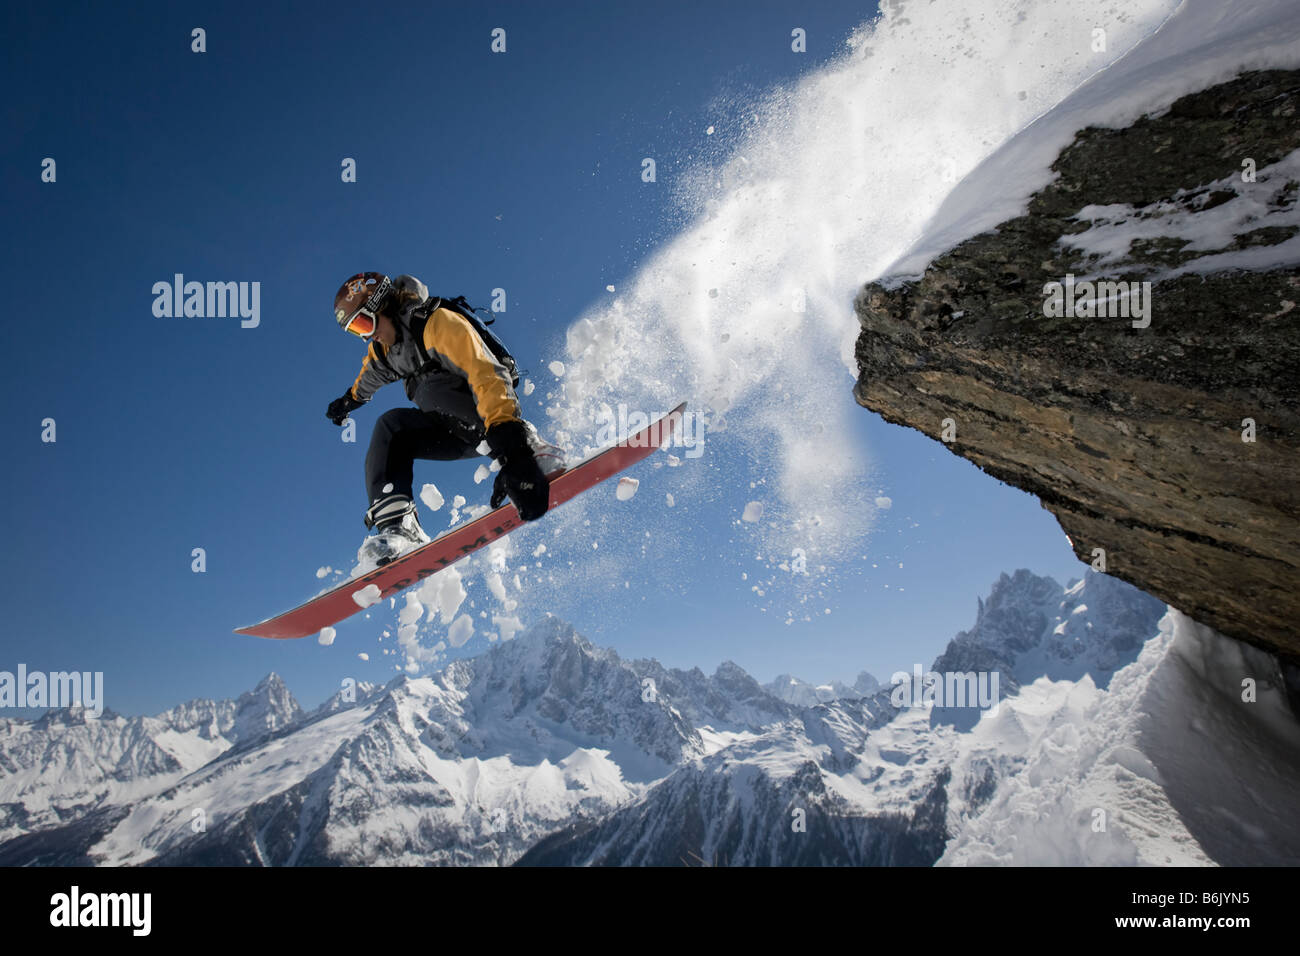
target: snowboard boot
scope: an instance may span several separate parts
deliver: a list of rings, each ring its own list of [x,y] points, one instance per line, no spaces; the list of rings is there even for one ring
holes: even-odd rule
[[[367,528],[374,528],[376,533],[365,540],[358,552],[358,560],[364,568],[376,568],[389,563],[401,555],[431,541],[420,525],[414,502],[405,496],[393,494],[377,500],[366,513],[365,522]]]

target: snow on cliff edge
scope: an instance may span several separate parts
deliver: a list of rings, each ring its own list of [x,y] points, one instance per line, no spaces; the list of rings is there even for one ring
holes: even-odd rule
[[[1025,213],[1030,197],[1054,179],[1051,165],[1080,129],[1091,126],[1123,129],[1145,114],[1161,112],[1180,97],[1226,81],[1250,70],[1288,69],[1300,66],[1300,9],[1293,0],[1241,0],[1227,5],[1219,0],[1184,0],[1159,29],[996,150],[956,186],[928,223],[921,238],[882,274],[896,280],[920,275],[933,259],[969,238]]]
[[[1108,693],[1095,688],[1087,677],[1077,683],[1037,680],[996,717],[986,716],[972,732],[967,762],[1002,741],[1000,722],[1014,718],[1012,711],[1037,711],[1036,738],[1030,743],[1023,768],[1000,782],[991,802],[968,821],[956,821],[955,833],[938,865],[1300,865],[1300,819],[1294,812],[1294,794],[1300,791],[1300,724],[1288,707],[1276,661],[1264,652],[1222,636],[1173,609],[1161,621],[1159,635],[1148,642],[1137,661],[1115,674]],[[1256,700],[1247,702],[1245,681],[1253,682]]]

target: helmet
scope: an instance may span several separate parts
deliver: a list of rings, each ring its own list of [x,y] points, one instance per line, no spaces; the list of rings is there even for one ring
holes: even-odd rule
[[[336,294],[334,302],[334,315],[340,327],[362,338],[369,338],[375,331],[375,316],[382,309],[393,290],[392,283],[387,275],[375,272],[357,273],[345,281]]]

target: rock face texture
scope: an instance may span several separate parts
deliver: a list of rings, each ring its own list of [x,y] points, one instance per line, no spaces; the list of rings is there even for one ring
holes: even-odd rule
[[[1035,495],[1055,514],[1080,559],[1092,564],[1103,548],[1106,572],[1131,582],[1220,632],[1271,650],[1293,667],[1300,659],[1300,308],[1300,217],[1296,206],[1300,183],[1300,71],[1254,72],[1177,100],[1170,109],[1121,129],[1084,128],[1054,162],[1056,181],[1033,196],[1026,214],[963,242],[931,262],[922,276],[868,284],[854,301],[859,320],[857,402],[887,419],[934,437],[997,478]],[[1082,307],[1049,318],[1045,304],[1067,278],[1150,284],[1147,319]]]

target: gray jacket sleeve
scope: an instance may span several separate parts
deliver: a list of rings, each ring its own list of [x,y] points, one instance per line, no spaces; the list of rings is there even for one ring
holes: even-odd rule
[[[376,359],[375,344],[371,343],[369,347],[361,369],[351,389],[351,393],[354,399],[361,402],[368,402],[376,391],[385,384],[397,381],[401,378],[383,367]]]

